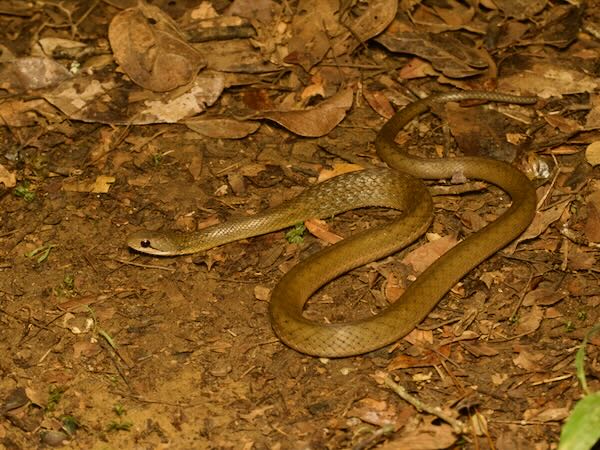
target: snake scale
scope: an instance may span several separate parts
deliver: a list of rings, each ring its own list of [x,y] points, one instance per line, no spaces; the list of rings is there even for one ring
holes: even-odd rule
[[[530,223],[535,213],[536,199],[535,189],[527,177],[507,163],[481,157],[463,157],[432,159],[415,157],[401,150],[394,141],[397,134],[411,120],[430,109],[432,105],[453,101],[476,100],[521,104],[534,104],[538,99],[486,91],[466,91],[437,94],[415,101],[399,111],[382,127],[375,139],[376,154],[391,168],[366,170],[338,176],[308,189],[290,201],[254,216],[239,218],[192,233],[138,231],[129,236],[127,243],[134,250],[154,255],[179,255],[199,252],[219,245],[289,227],[308,218],[325,218],[351,209],[369,206],[389,207],[403,211],[402,217],[387,224],[358,233],[303,260],[284,275],[272,292],[269,309],[272,326],[278,337],[291,348],[306,354],[324,357],[343,357],[361,354],[378,349],[403,337],[422,321],[444,295],[464,276],[476,266],[520,235]],[[421,179],[431,180],[449,178],[457,174],[489,182],[503,189],[511,198],[512,204],[498,219],[469,236],[443,255],[410,284],[400,299],[374,316],[344,323],[323,324],[310,321],[303,316],[303,308],[309,297],[322,286],[345,272],[398,251],[422,235],[430,225],[433,210],[431,198]]]

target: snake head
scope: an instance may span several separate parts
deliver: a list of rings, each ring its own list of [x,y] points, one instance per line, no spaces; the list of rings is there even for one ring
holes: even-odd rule
[[[168,256],[178,254],[178,248],[172,241],[167,233],[143,230],[131,234],[127,239],[127,245],[132,249],[139,252],[159,256]]]

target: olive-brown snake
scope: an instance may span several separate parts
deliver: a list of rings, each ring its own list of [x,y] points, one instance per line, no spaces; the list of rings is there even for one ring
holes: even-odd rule
[[[462,157],[438,159],[417,158],[402,151],[394,141],[396,135],[407,123],[437,103],[467,100],[478,100],[522,104],[533,104],[538,99],[484,91],[467,91],[433,95],[410,104],[395,114],[380,130],[375,141],[378,156],[392,169],[368,170],[342,175],[312,187],[287,203],[251,217],[243,217],[196,232],[186,234],[167,232],[139,231],[128,237],[127,243],[134,250],[155,255],[179,255],[199,252],[222,244],[288,227],[309,218],[328,217],[351,209],[368,206],[380,206],[403,210],[404,215],[391,223],[354,235],[307,258],[287,272],[273,290],[270,303],[270,315],[274,331],[285,344],[303,353],[326,357],[341,357],[361,354],[378,349],[403,337],[422,321],[444,295],[469,271],[517,237],[528,227],[535,213],[536,197],[534,187],[525,175],[507,163],[480,157]],[[305,303],[316,290],[347,271],[398,251],[420,236],[431,223],[432,203],[428,191],[419,179],[436,179],[449,178],[457,174],[489,182],[498,186],[510,195],[513,204],[498,219],[465,239],[443,255],[411,284],[400,299],[375,316],[344,323],[324,324],[309,321],[302,314]]]

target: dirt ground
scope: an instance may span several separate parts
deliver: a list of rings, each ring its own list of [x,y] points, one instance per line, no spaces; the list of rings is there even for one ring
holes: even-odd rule
[[[385,118],[379,113],[398,100],[393,92],[432,92],[446,89],[430,73],[412,78],[398,71],[413,59],[405,53],[397,56],[372,39],[343,57],[349,71],[336,73],[334,58],[312,68],[311,77],[297,65],[265,73],[253,80],[230,85],[206,114],[220,118],[247,118],[249,110],[274,110],[281,95],[302,90],[281,80],[300,72],[305,86],[319,85],[324,94],[303,106],[308,112],[333,92],[330,76],[352,86],[354,100],[340,124],[319,137],[306,137],[286,120],[258,120],[259,129],[239,139],[206,136],[181,123],[128,124],[119,120],[83,120],[53,103],[53,114],[27,111],[20,120],[14,103],[42,99],[51,88],[20,90],[1,71],[0,196],[0,447],[13,450],[54,446],[82,449],[414,449],[459,448],[490,449],[555,448],[563,421],[582,393],[574,371],[574,356],[588,330],[599,322],[600,192],[599,152],[591,144],[599,138],[598,62],[600,39],[585,27],[600,24],[595,8],[578,10],[577,33],[562,47],[541,42],[553,20],[572,13],[567,4],[556,3],[508,23],[525,28],[519,42],[489,50],[497,64],[506,59],[496,83],[515,75],[543,80],[518,91],[543,97],[535,106],[497,108],[447,106],[410,124],[397,140],[414,154],[435,158],[466,153],[505,158],[537,178],[538,213],[524,240],[487,259],[450,291],[417,330],[393,345],[362,356],[337,359],[312,358],[295,352],[278,341],[269,324],[268,295],[286,270],[328,243],[307,231],[300,243],[289,243],[285,230],[226,245],[198,255],[164,258],[137,254],[126,247],[126,236],[139,229],[189,231],[267,209],[313,185],[326,169],[339,173],[349,164],[380,168],[372,143]],[[403,252],[353,271],[320,290],[310,301],[306,315],[325,323],[373,315],[396,299],[421,270],[415,260],[431,261],[433,236],[463,238],[499,216],[510,201],[494,186],[473,185],[460,195],[454,183],[432,183],[436,215],[428,236]],[[63,37],[107,50],[107,26],[128,2],[5,2],[0,2],[0,43],[18,57],[29,56],[40,37]],[[367,208],[328,219],[320,226],[343,237],[382,222],[397,213]],[[465,426],[458,434],[448,423],[407,403],[383,382],[387,375],[420,401],[441,409]],[[599,389],[598,338],[588,345],[588,384]],[[153,2],[178,21],[201,2]],[[483,88],[490,71],[452,84],[462,88]],[[102,79],[126,77],[113,61],[99,72]],[[472,6],[481,21],[503,12]],[[418,6],[434,10],[435,2],[413,2]],[[448,10],[465,8],[466,3],[449,3]],[[555,84],[543,77],[554,67]],[[292,18],[299,6],[292,2],[287,12]],[[221,14],[228,2],[213,2]],[[74,59],[55,59],[67,67]]]

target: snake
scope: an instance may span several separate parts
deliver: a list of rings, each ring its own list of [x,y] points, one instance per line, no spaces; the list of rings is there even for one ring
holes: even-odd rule
[[[239,217],[192,233],[140,230],[127,237],[127,246],[136,251],[157,256],[168,256],[197,253],[220,245],[286,228],[310,218],[327,218],[355,208],[382,207],[403,211],[397,219],[355,234],[306,258],[287,271],[272,290],[269,305],[269,315],[273,331],[284,344],[306,355],[333,358],[359,355],[380,349],[397,341],[413,330],[431,311],[450,289],[474,268],[522,234],[535,216],[537,198],[534,185],[525,174],[508,163],[486,157],[470,156],[424,158],[411,155],[395,143],[396,136],[408,123],[435,105],[468,100],[476,100],[526,105],[536,103],[537,97],[507,94],[494,91],[460,91],[434,94],[414,101],[398,111],[380,129],[374,141],[377,155],[389,167],[342,174],[308,188],[291,200],[252,216]],[[345,322],[324,323],[307,319],[303,314],[306,302],[319,289],[334,279],[351,270],[395,253],[409,245],[425,233],[432,221],[433,205],[430,194],[423,181],[447,179],[458,175],[494,184],[510,196],[511,204],[498,218],[479,230],[470,234],[436,260],[409,285],[400,298],[374,315]]]

